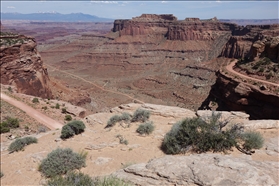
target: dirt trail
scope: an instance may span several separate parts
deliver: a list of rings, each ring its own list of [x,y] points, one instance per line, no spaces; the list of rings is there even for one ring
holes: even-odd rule
[[[58,69],[53,66],[49,65],[50,64],[45,64],[45,65],[50,67],[55,70],[69,75],[73,77],[77,78],[94,86],[102,90],[103,91],[112,93],[124,96],[129,98],[132,99],[132,100],[142,104],[144,104],[144,102],[140,100],[136,99],[131,96],[127,94],[115,91],[104,89],[103,86],[100,86],[92,82],[78,76],[68,72],[61,70]]]
[[[227,70],[232,73],[238,76],[248,79],[256,81],[267,84],[279,87],[279,84],[274,83],[263,80],[258,79],[251,77],[245,75],[237,72],[233,70],[233,68],[237,62],[237,60],[234,61],[228,65],[226,67]]]
[[[27,105],[26,104],[16,100],[13,98],[12,98],[1,92],[1,99],[2,99],[10,104],[15,105],[13,106],[17,107],[25,112],[31,117],[35,119],[39,122],[43,124],[49,128],[51,129],[55,129],[59,128],[59,129],[63,127],[63,124],[60,123],[47,116],[33,108]]]

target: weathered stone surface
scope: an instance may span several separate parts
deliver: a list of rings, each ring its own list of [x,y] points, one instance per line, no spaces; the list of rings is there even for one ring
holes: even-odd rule
[[[278,180],[279,162],[260,162],[251,160],[216,154],[199,154],[201,155],[179,156],[167,156],[157,159],[155,159],[146,164],[144,163],[132,165],[124,169],[117,171],[112,175],[128,180],[137,185],[221,185],[229,185],[233,186],[246,185],[278,185]]]
[[[278,129],[279,127],[279,120],[250,120],[248,121],[244,121],[243,124],[244,128],[248,130],[266,129]]]
[[[198,116],[201,117],[209,117],[213,115],[211,114],[221,114],[222,119],[226,120],[239,119],[243,120],[247,120],[249,119],[249,115],[245,113],[241,112],[237,112],[233,111],[230,112],[226,111],[218,111],[202,110],[198,110],[197,113]]]
[[[5,45],[1,45],[0,51],[1,71],[1,83],[6,84],[12,85],[16,86],[19,93],[23,93],[44,98],[51,98],[52,94],[51,90],[49,86],[49,79],[47,69],[43,65],[40,54],[38,54],[36,46],[37,46],[35,39],[33,38],[20,35],[14,35],[10,36],[1,36],[1,40],[4,42],[13,42]]]
[[[127,112],[130,112],[128,113],[133,114],[134,111],[139,108],[147,110],[151,112],[151,114],[165,117],[184,118],[188,117],[189,118],[196,117],[196,113],[188,109],[176,107],[160,105],[150,104],[141,104],[131,103],[129,104],[124,104],[119,106],[112,109],[111,108],[111,112],[122,113],[124,109],[126,113]]]

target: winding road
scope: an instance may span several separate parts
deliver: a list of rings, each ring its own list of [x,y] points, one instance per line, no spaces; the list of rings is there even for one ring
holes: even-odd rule
[[[237,60],[234,61],[228,65],[226,67],[227,70],[232,73],[240,77],[252,80],[263,83],[279,87],[279,83],[274,83],[267,81],[259,79],[258,79],[251,77],[245,75],[240,73],[233,70],[233,68],[237,62]]]
[[[22,110],[31,117],[33,118],[44,125],[50,129],[57,129],[57,128],[61,129],[63,126],[64,125],[51,118],[42,113],[35,109],[27,105],[26,104],[15,99],[10,97],[7,95],[1,92],[1,99],[18,108]]]

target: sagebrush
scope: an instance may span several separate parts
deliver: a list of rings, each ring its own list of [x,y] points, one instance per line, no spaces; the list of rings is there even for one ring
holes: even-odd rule
[[[137,132],[140,134],[147,134],[147,135],[151,134],[154,130],[155,127],[154,126],[152,121],[149,121],[143,124],[140,124],[136,131]]]
[[[86,158],[86,154],[76,153],[71,150],[73,149],[67,148],[65,149],[59,148],[49,153],[45,159],[43,159],[39,167],[39,171],[46,177],[54,177],[60,175],[66,174],[67,172],[72,171],[76,169],[79,169],[86,166],[85,162]]]
[[[124,113],[121,114],[123,115],[115,115],[113,116],[109,119],[105,128],[107,128],[115,126],[116,123],[120,122],[124,122],[125,124],[129,124],[131,120],[131,115],[128,113],[124,112]]]
[[[161,147],[164,152],[168,154],[175,154],[184,153],[191,149],[193,151],[199,153],[210,151],[217,152],[225,152],[235,147],[242,152],[249,154],[253,153],[252,149],[258,149],[262,147],[263,143],[263,139],[260,134],[248,133],[243,132],[242,127],[237,125],[233,125],[230,129],[224,130],[223,129],[229,122],[220,120],[221,116],[220,114],[212,114],[211,117],[206,119],[202,118],[198,118],[186,119],[175,124],[169,132],[165,136]]]
[[[135,122],[145,122],[149,119],[150,115],[150,111],[142,109],[137,109],[134,113],[132,117],[132,120],[130,121]]]
[[[83,132],[84,132],[85,128],[86,128],[84,123],[82,121],[76,120],[74,120],[70,122],[63,126],[61,132],[61,136],[59,136],[63,139],[66,139],[71,137],[75,135],[77,135]]]
[[[8,150],[10,153],[13,152],[23,150],[25,146],[30,145],[28,144],[36,143],[38,142],[37,138],[33,137],[25,137],[23,138],[19,138],[17,139],[9,145]]]

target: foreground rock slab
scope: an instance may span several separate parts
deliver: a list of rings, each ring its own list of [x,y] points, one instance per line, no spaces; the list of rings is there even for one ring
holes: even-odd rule
[[[167,156],[157,159],[155,159],[147,163],[136,164],[120,170],[114,173],[115,176],[128,180],[137,185],[221,185],[228,185],[232,186],[247,185],[278,185],[278,180],[279,162],[263,162],[255,161],[244,158],[237,158],[226,155],[214,154],[198,154],[200,155],[180,156]]]

